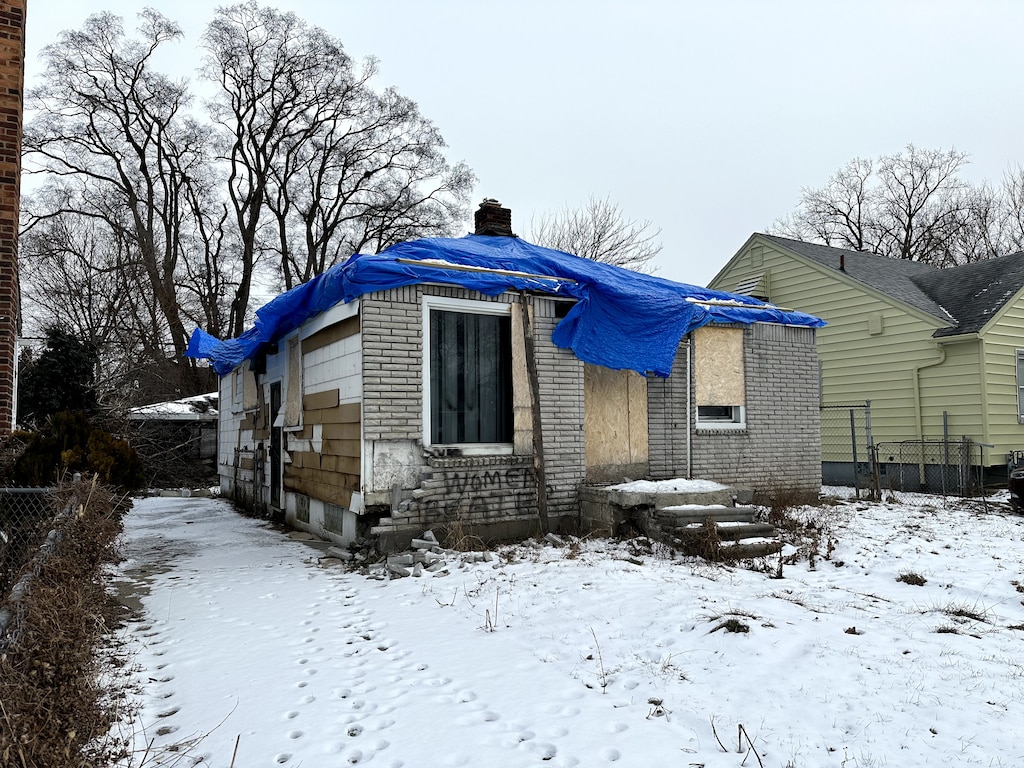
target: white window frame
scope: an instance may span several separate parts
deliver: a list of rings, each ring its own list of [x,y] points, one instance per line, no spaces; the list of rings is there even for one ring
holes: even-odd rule
[[[422,359],[421,363],[422,375],[422,435],[423,445],[429,449],[455,449],[462,455],[512,455],[515,443],[456,443],[432,444],[431,439],[430,405],[431,401],[430,340],[430,311],[435,310],[509,317],[511,322],[511,305],[503,302],[495,302],[424,295],[422,302]]]
[[[703,406],[697,406],[697,418],[696,425],[698,429],[707,430],[741,430],[746,429],[746,407],[743,405],[732,405],[728,406],[710,406],[713,407],[726,407],[731,409],[731,418],[713,419],[701,418],[700,411]]]
[[[1024,424],[1024,349],[1015,349],[1015,363],[1016,385],[1017,399],[1018,423]]]

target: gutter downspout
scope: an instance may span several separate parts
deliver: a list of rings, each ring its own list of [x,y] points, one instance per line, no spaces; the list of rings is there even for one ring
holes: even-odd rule
[[[920,373],[924,369],[940,365],[945,362],[946,356],[945,347],[936,344],[936,350],[939,354],[938,359],[916,365],[913,370],[913,391],[917,439],[922,441],[922,448],[919,458],[919,465],[920,477],[923,483],[924,477],[924,456],[923,443],[924,439]]]
[[[687,438],[686,442],[687,448],[687,479],[693,479],[692,435],[693,423],[692,417],[693,397],[693,391],[692,387],[693,377],[693,354],[692,335],[687,340],[687,375],[686,379],[687,395],[686,399],[687,407]]]

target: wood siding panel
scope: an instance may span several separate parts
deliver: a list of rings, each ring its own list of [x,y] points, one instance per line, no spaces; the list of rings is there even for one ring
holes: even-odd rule
[[[355,335],[360,332],[360,320],[358,315],[354,315],[319,331],[302,340],[302,351],[304,355],[322,348],[330,344]]]
[[[308,394],[303,397],[303,411],[311,411],[337,407],[339,403],[339,390],[336,388]]]
[[[361,403],[349,403],[330,409],[325,409],[321,410],[321,421],[325,424],[343,424],[360,423],[361,419]]]
[[[361,441],[357,439],[343,440],[338,440],[324,439],[323,444],[322,453],[335,456],[342,456],[354,458],[360,458]]]
[[[285,489],[343,507],[349,507],[353,492],[359,492],[361,484],[361,403],[339,404],[340,392],[336,387],[307,395],[303,399],[304,440],[312,440],[315,433],[320,432],[319,450],[292,451],[292,463],[285,468]]]
[[[584,421],[586,464],[589,479],[596,482],[620,480],[627,476],[634,477],[648,472],[647,380],[633,371],[613,370],[587,363],[584,367]]]
[[[361,437],[361,426],[358,422],[355,423],[323,424],[322,436],[324,440],[359,440]]]

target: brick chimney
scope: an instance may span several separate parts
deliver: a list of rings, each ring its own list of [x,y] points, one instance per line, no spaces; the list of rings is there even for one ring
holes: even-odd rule
[[[480,204],[475,214],[474,220],[475,224],[475,235],[516,237],[512,231],[511,224],[511,210],[502,206],[498,200],[486,197]]]
[[[24,34],[25,28],[26,0],[0,1],[0,435],[11,431],[15,412],[17,338],[20,331],[19,283],[17,255],[20,204],[21,154],[25,44]]]

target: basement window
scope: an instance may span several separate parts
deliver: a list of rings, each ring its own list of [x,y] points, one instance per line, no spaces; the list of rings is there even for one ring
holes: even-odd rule
[[[508,304],[424,297],[425,333],[424,361],[425,441],[428,446],[465,447],[472,452],[511,452],[513,427],[511,315]]]
[[[744,423],[744,407],[736,405],[723,406],[721,405],[713,405],[709,406],[698,406],[698,424],[701,426],[715,426],[725,424],[731,425]]]

